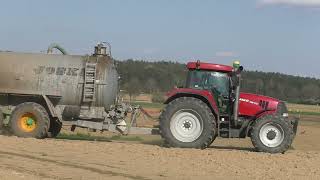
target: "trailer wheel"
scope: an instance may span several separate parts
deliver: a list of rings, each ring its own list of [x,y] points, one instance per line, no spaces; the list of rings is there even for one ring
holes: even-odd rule
[[[212,142],[216,136],[216,126],[215,117],[207,105],[202,101],[196,98],[190,97],[181,97],[183,98],[178,98],[170,102],[162,112],[160,118],[160,133],[162,137],[165,141],[166,146],[170,147],[191,148],[199,148],[203,149],[209,146]]]
[[[49,127],[50,119],[49,121],[49,116],[45,108],[39,104],[32,102],[27,102],[25,103],[19,104],[13,111],[11,115],[10,121],[10,125],[12,133],[17,136],[20,137],[26,137],[43,138],[47,137]]]
[[[283,117],[276,115],[267,115],[258,119],[254,122],[253,127],[251,133],[251,140],[256,150],[261,152],[276,153],[282,153],[288,150],[292,143],[294,136],[293,130],[291,125],[289,121],[285,120]]]
[[[48,135],[49,138],[53,138],[57,137],[60,132],[62,128],[62,123],[55,119],[51,119],[50,122],[50,126],[49,130]]]

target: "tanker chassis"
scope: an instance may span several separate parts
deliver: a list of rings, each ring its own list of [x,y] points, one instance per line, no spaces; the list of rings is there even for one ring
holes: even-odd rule
[[[243,138],[250,137],[254,146],[257,151],[273,153],[281,153],[287,151],[293,142],[298,126],[298,118],[289,118],[287,108],[284,102],[277,99],[260,95],[245,93],[240,93],[240,81],[243,68],[237,61],[231,66],[199,62],[201,61],[187,63],[188,73],[186,84],[184,88],[176,88],[167,93],[166,107],[162,110],[159,120],[159,129],[153,128],[142,128],[134,127],[137,114],[142,109],[118,102],[118,74],[113,60],[111,56],[110,46],[106,47],[101,43],[96,46],[93,54],[84,56],[68,55],[65,50],[55,43],[49,46],[47,54],[14,53],[10,52],[0,52],[0,126],[6,125],[12,133],[20,137],[32,137],[39,138],[54,137],[58,135],[64,122],[71,125],[71,130],[80,127],[103,131],[105,130],[117,132],[124,134],[160,134],[164,141],[166,146],[185,148],[207,148],[217,137],[228,138]],[[51,54],[54,48],[61,51],[63,55]],[[130,122],[126,122],[125,119],[128,113],[132,113]]]

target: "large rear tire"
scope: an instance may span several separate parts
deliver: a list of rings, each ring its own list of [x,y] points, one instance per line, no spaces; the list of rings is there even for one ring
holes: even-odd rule
[[[39,104],[32,102],[25,102],[27,103],[18,104],[20,105],[16,106],[11,115],[10,121],[10,125],[12,133],[17,136],[20,137],[24,137],[43,138],[47,137],[50,121],[49,116],[45,108]]]
[[[207,147],[211,144],[215,137],[217,132],[216,125],[215,117],[208,106],[204,102],[199,99],[191,97],[182,97],[174,100],[170,102],[162,112],[160,116],[160,133],[162,137],[165,141],[166,146],[172,147],[187,148],[199,148],[203,149]]]
[[[256,120],[253,125],[251,133],[251,140],[253,145],[257,151],[271,153],[282,153],[288,150],[290,147],[292,143],[294,136],[293,130],[291,125],[289,121],[285,120],[283,117],[276,115],[266,115]]]

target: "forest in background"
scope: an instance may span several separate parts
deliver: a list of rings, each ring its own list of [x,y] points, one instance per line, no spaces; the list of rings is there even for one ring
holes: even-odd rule
[[[124,61],[116,61],[118,71],[121,77],[120,84],[120,88],[126,91],[131,97],[143,93],[147,93],[155,95],[163,94],[171,89],[175,86],[183,86],[185,82],[187,70],[186,65],[178,62],[163,61],[153,62],[128,59]],[[291,103],[310,104],[320,104],[320,79],[306,77],[302,77],[270,72],[248,71],[244,71],[242,74],[241,91],[246,92],[259,94],[274,97]]]

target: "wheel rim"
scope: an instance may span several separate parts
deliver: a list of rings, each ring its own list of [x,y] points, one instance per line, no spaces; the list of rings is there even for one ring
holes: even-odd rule
[[[37,125],[35,116],[31,113],[27,113],[23,115],[19,118],[19,123],[21,130],[23,130],[25,132],[31,132],[36,129]]]
[[[182,142],[192,142],[199,138],[203,131],[203,124],[201,120],[201,118],[199,114],[193,110],[178,110],[172,117],[170,123],[170,129],[173,136],[178,140]]]
[[[284,131],[281,126],[272,124],[270,123],[266,123],[268,124],[263,125],[261,129],[260,128],[259,136],[261,141],[265,146],[270,147],[276,147],[280,145],[283,142],[284,138]]]

